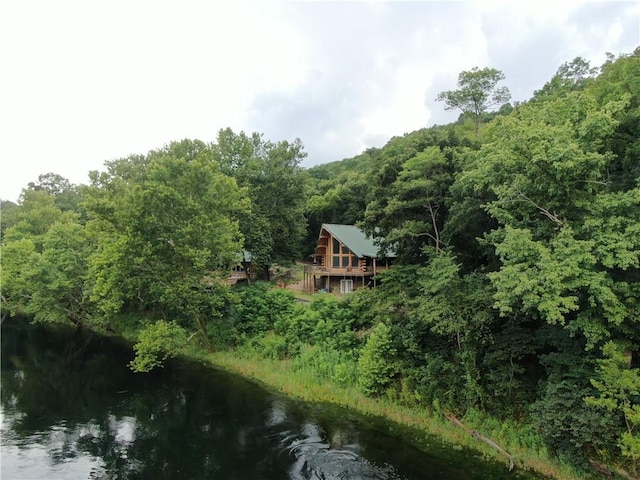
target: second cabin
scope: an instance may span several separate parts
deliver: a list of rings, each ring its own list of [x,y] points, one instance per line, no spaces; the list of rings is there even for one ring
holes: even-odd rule
[[[368,237],[356,225],[322,224],[318,240],[313,257],[313,265],[306,267],[304,281],[306,289],[310,291],[322,290],[336,292],[349,293],[359,286],[373,285],[375,275],[389,267],[395,254],[379,255],[379,249],[374,243],[372,239]]]

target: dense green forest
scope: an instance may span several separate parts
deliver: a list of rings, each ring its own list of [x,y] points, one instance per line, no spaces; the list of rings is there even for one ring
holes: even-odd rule
[[[107,162],[105,172],[91,172],[89,185],[73,185],[57,174],[45,174],[24,189],[18,204],[2,203],[2,315],[23,316],[37,322],[61,322],[138,339],[132,368],[145,372],[190,344],[208,350],[234,349],[239,355],[289,360],[295,368],[311,370],[319,380],[357,388],[362,392],[433,413],[448,412],[461,418],[494,418],[523,432],[520,441],[588,476],[607,469],[636,479],[640,464],[640,48],[630,55],[611,56],[598,69],[579,58],[567,63],[527,101],[512,106],[500,72],[491,68],[461,73],[457,88],[439,95],[443,108],[460,109],[459,120],[392,138],[383,148],[370,148],[356,157],[305,169],[300,165],[306,154],[300,140],[272,142],[260,135],[221,130],[213,143],[185,139],[147,153]],[[306,304],[266,280],[246,286],[228,285],[225,279],[244,251],[249,251],[262,279],[269,280],[269,269],[308,257],[322,223],[357,224],[385,249],[392,247],[399,256],[395,266],[380,276],[379,285],[344,296],[316,295]]]

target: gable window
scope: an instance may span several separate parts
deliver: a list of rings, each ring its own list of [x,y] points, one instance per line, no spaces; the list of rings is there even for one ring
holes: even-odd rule
[[[332,261],[332,268],[342,268],[347,269],[351,267],[357,267],[358,263],[358,259],[349,248],[338,240],[337,238],[333,237],[332,242],[332,249],[331,253]]]

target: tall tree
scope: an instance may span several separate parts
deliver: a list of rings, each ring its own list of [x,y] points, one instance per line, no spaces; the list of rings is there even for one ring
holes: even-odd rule
[[[223,174],[209,156],[197,154],[190,159],[175,156],[186,144],[179,142],[157,152],[151,152],[144,158],[137,157],[114,162],[107,173],[101,176],[93,175],[94,183],[87,204],[91,217],[88,227],[98,242],[98,249],[90,261],[94,280],[93,297],[105,312],[119,311],[124,307],[196,326],[206,339],[207,324],[223,301],[225,288],[216,279],[227,276],[243,247],[243,239],[236,217],[249,209],[248,201],[233,179]]]
[[[368,234],[377,239],[382,248],[392,248],[404,263],[421,263],[426,257],[423,248],[428,245],[439,250],[443,246],[444,240],[442,235],[447,216],[449,189],[453,181],[453,175],[458,154],[462,149],[460,140],[451,128],[433,127],[424,131],[415,133],[402,139],[393,139],[384,150],[370,179],[371,189],[362,227]]]
[[[69,180],[56,173],[51,172],[39,175],[37,182],[30,182],[27,189],[34,190],[43,190],[53,196],[57,207],[64,211],[74,211],[83,215],[84,213],[80,205],[81,198],[80,187],[71,183]]]
[[[299,258],[306,229],[305,209],[307,200],[308,176],[299,164],[306,155],[302,143],[297,139],[293,142],[283,141],[275,143],[265,140],[257,132],[249,136],[242,132],[236,134],[230,128],[218,132],[217,143],[213,148],[223,172],[235,178],[241,187],[246,187],[251,201],[251,211],[239,219],[245,239],[245,247],[252,255],[253,261],[265,274],[272,263],[281,261],[290,262]]]
[[[637,299],[640,240],[640,197],[636,179],[625,184],[613,182],[610,172],[620,159],[608,147],[620,124],[635,109],[636,93],[619,98],[597,97],[592,93],[599,84],[597,80],[584,91],[573,91],[544,102],[531,102],[521,106],[509,116],[497,119],[488,142],[484,145],[474,166],[458,178],[459,182],[466,182],[478,190],[486,188],[495,196],[484,207],[502,226],[488,236],[500,259],[500,269],[490,275],[496,289],[496,305],[504,316],[516,312],[521,315],[567,326],[573,332],[585,335],[588,346],[593,347],[610,337],[637,329],[633,297]]]
[[[394,248],[404,261],[414,263],[424,258],[423,246],[431,246],[438,251],[443,247],[442,230],[446,213],[445,199],[452,181],[450,165],[446,157],[437,146],[432,146],[406,161],[398,175],[396,181],[390,186],[389,199],[383,210],[376,210],[373,205],[367,209],[366,221],[378,229],[379,235],[384,238],[384,246]]]
[[[63,212],[54,205],[54,197],[44,190],[23,190],[22,204],[16,211],[16,223],[7,229],[2,241],[1,253],[3,259],[1,284],[4,302],[11,315],[30,315],[35,321],[69,323],[84,325],[90,317],[88,302],[84,292],[87,269],[87,260],[92,250],[84,228],[78,221],[78,216],[71,212]]]
[[[457,84],[459,89],[440,92],[435,100],[445,102],[445,110],[459,110],[472,116],[476,127],[476,137],[480,140],[480,126],[482,122],[482,116],[492,108],[510,101],[511,95],[508,88],[504,86],[498,87],[497,84],[506,78],[502,72],[494,68],[486,67],[482,69],[475,67],[468,71],[464,71],[459,74]]]
[[[550,81],[545,84],[541,89],[534,92],[533,100],[553,99],[572,91],[583,89],[588,82],[594,78],[597,73],[598,69],[590,67],[589,62],[581,57],[576,57],[573,61],[562,64]]]

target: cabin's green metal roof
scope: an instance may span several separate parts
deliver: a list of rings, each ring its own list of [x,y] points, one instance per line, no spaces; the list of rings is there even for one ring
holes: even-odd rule
[[[373,239],[367,237],[364,232],[354,225],[332,224],[323,224],[321,228],[326,230],[332,235],[345,245],[357,256],[361,258],[364,257],[379,258],[379,247],[374,244]],[[395,256],[394,252],[389,252],[387,256],[391,257]]]

